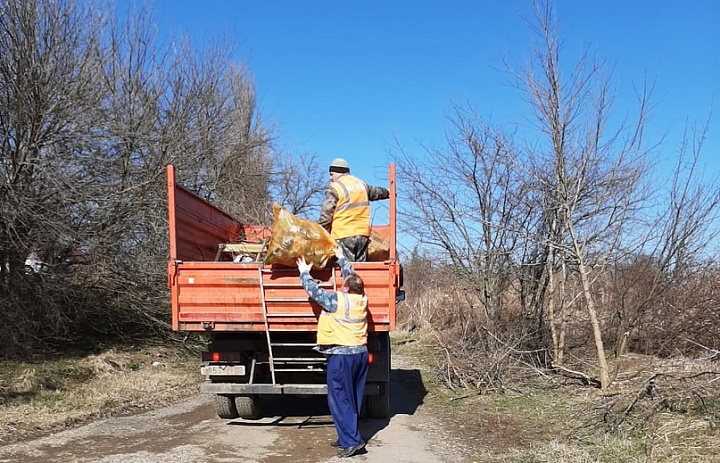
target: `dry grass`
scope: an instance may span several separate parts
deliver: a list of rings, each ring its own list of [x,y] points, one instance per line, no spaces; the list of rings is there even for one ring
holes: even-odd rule
[[[463,448],[469,462],[500,463],[552,463],[556,462],[589,463],[716,463],[720,461],[720,382],[716,362],[681,359],[661,360],[656,358],[625,355],[617,369],[619,381],[611,395],[601,395],[598,390],[574,380],[550,373],[542,375],[528,367],[524,373],[516,371],[505,380],[504,393],[485,393],[480,389],[448,389],[437,382],[437,367],[444,364],[445,359],[432,356],[438,352],[432,337],[404,333],[394,352],[423,358],[423,377],[429,392],[426,403],[439,418],[456,446]],[[655,389],[652,395],[639,394],[654,375]],[[713,374],[698,374],[715,370]]]
[[[393,336],[393,353],[399,360],[412,359],[412,365],[421,365],[424,385],[428,392],[423,402],[456,447],[463,449],[468,462],[501,463],[656,463],[714,463],[720,461],[720,383],[704,375],[688,378],[715,366],[716,362],[704,363],[688,359],[668,361],[630,355],[624,356],[618,368],[619,387],[612,395],[602,396],[594,389],[558,375],[541,376],[530,370],[524,375],[513,374],[511,387],[504,388],[504,393],[485,394],[473,389],[447,389],[434,370],[445,361],[437,358],[436,338],[415,333],[397,332]],[[0,445],[45,434],[108,416],[127,414],[159,407],[196,394],[199,389],[198,356],[185,351],[174,351],[165,347],[146,347],[141,349],[113,350],[85,357],[58,359],[41,363],[0,363]],[[667,373],[657,376],[655,396],[637,399],[637,392],[647,380],[659,371]],[[618,427],[618,418],[634,400],[634,406]]]
[[[158,407],[198,393],[200,377],[197,356],[184,351],[171,350],[165,347],[146,347],[137,349],[111,350],[96,355],[74,358],[59,358],[36,363],[4,362],[0,364],[0,445],[45,434],[103,417],[126,414]]]

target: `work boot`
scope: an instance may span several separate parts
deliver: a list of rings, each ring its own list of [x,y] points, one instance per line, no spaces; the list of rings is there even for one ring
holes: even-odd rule
[[[356,445],[346,448],[340,447],[337,454],[339,458],[344,458],[353,456],[360,453],[364,453],[366,443],[362,442]]]

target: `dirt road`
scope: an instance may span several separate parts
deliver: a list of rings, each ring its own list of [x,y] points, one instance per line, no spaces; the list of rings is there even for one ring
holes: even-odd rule
[[[98,463],[209,463],[233,462],[264,463],[346,461],[336,457],[336,451],[328,445],[336,438],[324,395],[304,399],[280,397],[265,401],[263,405],[265,416],[258,420],[222,420],[215,417],[211,396],[199,395],[173,406],[133,416],[113,418],[34,440],[0,447],[0,462],[45,463],[59,462]],[[418,369],[401,367],[391,370],[391,415],[389,420],[362,420],[360,429],[367,443],[367,453],[355,456],[347,461],[393,463],[456,462],[463,461],[442,437],[442,429],[422,405],[426,392]]]

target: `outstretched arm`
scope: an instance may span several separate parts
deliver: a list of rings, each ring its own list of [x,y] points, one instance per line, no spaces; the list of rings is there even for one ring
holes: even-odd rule
[[[345,279],[348,275],[356,273],[349,260],[345,257],[341,247],[337,246],[334,250],[334,253],[338,260],[338,264],[340,265],[342,278]]]
[[[310,272],[313,263],[306,263],[304,257],[297,258],[297,264],[300,275],[301,282],[305,290],[311,299],[315,300],[324,310],[331,313],[336,311],[338,306],[337,297],[337,293],[333,291],[328,291],[320,288],[316,281],[311,277]]]
[[[388,199],[390,194],[389,195],[389,190],[383,187],[367,185],[367,189],[368,197],[369,201],[374,201]]]

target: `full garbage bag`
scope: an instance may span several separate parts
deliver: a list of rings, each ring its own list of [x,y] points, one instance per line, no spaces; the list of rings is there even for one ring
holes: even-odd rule
[[[319,268],[323,268],[326,264],[330,257],[334,255],[334,250],[337,245],[328,232],[318,223],[297,217],[277,204],[273,205],[273,222],[270,241],[268,245],[265,264],[280,264],[290,266],[295,266],[297,257],[304,256],[308,263],[312,263]]]

